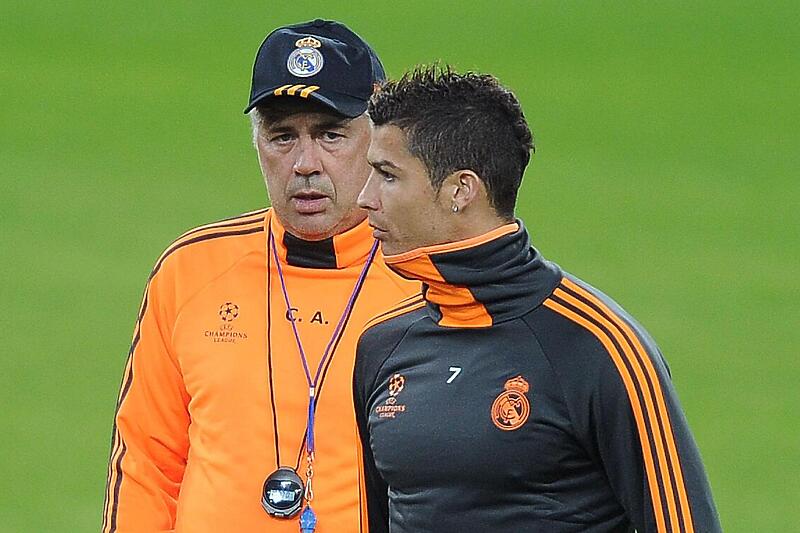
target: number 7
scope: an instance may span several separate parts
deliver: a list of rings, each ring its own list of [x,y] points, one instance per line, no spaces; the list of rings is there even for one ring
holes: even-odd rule
[[[451,366],[450,368],[449,366],[449,371],[453,373],[452,374],[448,380],[447,379],[446,383],[451,384],[455,378],[461,373],[462,369],[461,367],[457,367]]]

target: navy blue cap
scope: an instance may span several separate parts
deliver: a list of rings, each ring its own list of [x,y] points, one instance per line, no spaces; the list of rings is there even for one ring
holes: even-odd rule
[[[385,81],[385,72],[379,59],[370,46],[354,32],[339,22],[318,19],[313,21],[278,28],[268,35],[259,48],[254,65],[249,102],[244,112],[248,112],[268,98],[285,97],[309,98],[322,103],[340,114],[349,117],[355,117],[364,113],[376,83]]]

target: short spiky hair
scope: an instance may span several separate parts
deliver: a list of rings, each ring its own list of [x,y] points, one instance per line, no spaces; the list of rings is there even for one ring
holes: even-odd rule
[[[491,75],[469,72],[459,75],[448,66],[416,67],[397,81],[386,82],[373,96],[369,104],[368,113],[374,125],[395,125],[402,129],[407,136],[409,152],[423,162],[427,168],[432,185],[438,190],[445,178],[456,170],[472,170],[486,183],[491,204],[500,216],[507,219],[513,219],[518,188],[534,147],[533,138],[517,98]]]

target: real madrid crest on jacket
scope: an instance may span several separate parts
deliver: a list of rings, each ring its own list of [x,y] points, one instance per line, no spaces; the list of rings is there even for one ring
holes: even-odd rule
[[[370,532],[385,531],[390,520],[393,533],[486,531],[509,532],[673,532],[694,531],[693,524],[716,523],[716,513],[695,444],[680,411],[665,362],[649,335],[608,297],[543,259],[531,245],[522,223],[503,226],[481,237],[385,257],[388,265],[398,273],[424,282],[425,303],[412,302],[376,317],[363,332],[358,346],[354,391],[363,449],[366,515]]]

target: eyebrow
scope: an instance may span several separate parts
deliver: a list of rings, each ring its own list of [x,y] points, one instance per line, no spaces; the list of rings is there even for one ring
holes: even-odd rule
[[[368,161],[369,165],[379,170],[383,167],[390,167],[395,169],[399,169],[400,167],[390,161],[386,160],[380,160],[378,161]]]
[[[334,118],[326,119],[322,121],[315,125],[315,129],[328,129],[344,127],[348,125],[354,119],[346,117],[341,118]]]
[[[333,117],[327,118],[327,117],[312,126],[313,130],[320,131],[329,129],[342,128],[348,125],[354,118],[345,117],[339,118]],[[269,132],[283,132],[292,131],[294,128],[288,125],[282,121],[268,125],[266,129]]]

